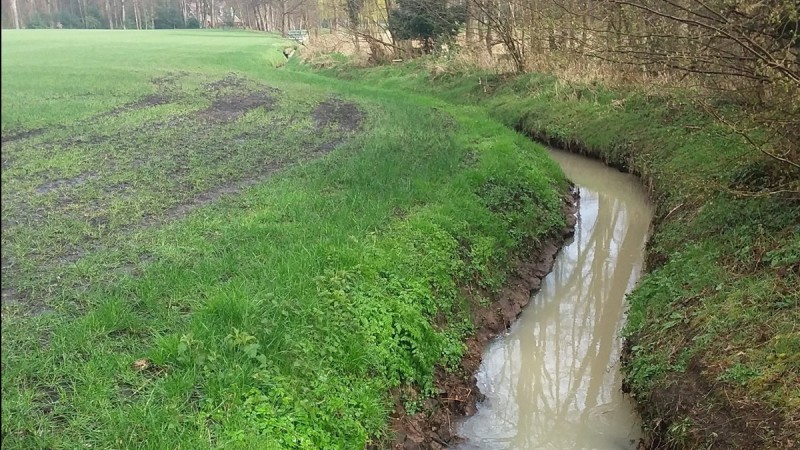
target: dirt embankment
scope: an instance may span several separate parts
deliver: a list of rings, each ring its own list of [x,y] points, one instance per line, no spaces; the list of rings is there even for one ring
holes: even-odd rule
[[[567,238],[573,235],[579,198],[577,190],[572,189],[563,199],[563,212],[566,218],[566,227],[556,231],[537,248],[522,250],[515,258],[512,271],[505,286],[500,292],[493,294],[474,286],[466,286],[462,290],[470,303],[475,334],[466,341],[467,348],[461,362],[459,370],[449,373],[441,368],[437,368],[436,379],[437,396],[426,401],[420,413],[408,414],[398,396],[391,426],[396,436],[390,447],[400,450],[436,450],[446,448],[462,441],[456,433],[456,425],[460,419],[470,416],[476,412],[476,405],[483,397],[477,386],[475,375],[480,365],[484,349],[491,339],[506,331],[530,301],[532,294],[540,289],[542,280],[552,269],[557,254]],[[488,305],[481,303],[480,298],[488,298],[492,301]]]

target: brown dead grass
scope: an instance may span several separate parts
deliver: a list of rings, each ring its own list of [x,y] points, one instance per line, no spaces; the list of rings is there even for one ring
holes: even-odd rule
[[[311,37],[301,50],[299,54],[302,60],[319,68],[324,68],[329,67],[335,64],[335,60],[332,55],[337,53],[346,56],[351,59],[351,64],[360,67],[366,67],[369,61],[368,44],[360,42],[358,51],[351,35],[340,32],[332,32]]]

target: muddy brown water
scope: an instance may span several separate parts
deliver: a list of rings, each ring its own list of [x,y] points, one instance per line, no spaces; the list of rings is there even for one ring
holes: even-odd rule
[[[566,244],[557,258],[553,270],[543,281],[541,289],[507,333],[494,340],[485,351],[477,377],[478,385],[485,398],[477,407],[477,413],[459,424],[457,433],[467,440],[457,448],[461,450],[486,449],[636,449],[640,435],[640,423],[631,400],[621,392],[622,377],[619,370],[621,345],[620,332],[625,320],[626,305],[625,296],[637,281],[642,268],[644,247],[652,215],[646,194],[636,178],[584,157],[553,150],[552,155],[567,175],[580,189],[580,205],[574,238]]]

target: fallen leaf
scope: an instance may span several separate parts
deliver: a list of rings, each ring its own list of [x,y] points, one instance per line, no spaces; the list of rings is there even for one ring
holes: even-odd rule
[[[146,370],[151,367],[151,362],[147,359],[140,359],[136,361],[132,364],[132,366],[133,370],[138,371],[142,371]]]

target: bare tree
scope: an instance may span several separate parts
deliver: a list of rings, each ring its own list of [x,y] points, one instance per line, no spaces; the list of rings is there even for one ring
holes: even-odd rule
[[[15,29],[20,29],[20,24],[19,13],[18,9],[17,0],[10,0],[10,5]]]

